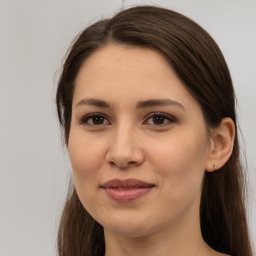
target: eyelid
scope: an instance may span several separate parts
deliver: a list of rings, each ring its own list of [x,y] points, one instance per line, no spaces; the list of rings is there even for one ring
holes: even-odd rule
[[[165,126],[176,122],[177,120],[176,118],[171,115],[161,112],[152,112],[154,113],[150,113],[146,118],[146,121],[143,122],[143,124],[148,120],[153,117],[156,116],[161,116],[168,120],[170,122],[167,124],[150,124],[157,127]]]
[[[155,126],[157,127],[161,127],[166,126],[170,124],[174,123],[177,121],[176,118],[169,114],[168,114],[161,112],[153,112],[149,114],[145,117],[146,120],[142,124]],[[99,127],[112,124],[111,123],[108,118],[105,114],[98,112],[92,112],[94,113],[87,114],[82,117],[79,122],[79,124],[83,125]],[[147,122],[149,119],[154,117],[155,116],[160,116],[164,118],[166,120],[168,120],[168,123],[160,124],[147,124]],[[94,117],[103,117],[106,121],[107,119],[108,124],[89,124],[88,121],[89,120]]]
[[[99,112],[92,112],[94,113],[87,114],[83,116],[79,122],[79,124],[84,125],[93,126],[98,127],[106,125],[106,124],[102,124],[98,125],[89,124],[87,121],[91,118],[96,117],[94,116],[99,116],[104,118],[104,119],[108,121],[109,124],[107,124],[107,125],[112,124],[111,123],[106,115],[103,114]]]

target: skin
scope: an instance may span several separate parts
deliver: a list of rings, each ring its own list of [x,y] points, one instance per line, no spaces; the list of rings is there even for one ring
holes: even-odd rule
[[[211,130],[206,124],[199,104],[188,92],[180,80],[165,59],[158,53],[149,49],[115,45],[109,45],[92,54],[83,64],[76,78],[72,109],[72,119],[68,147],[77,193],[82,203],[87,210],[104,228],[106,247],[106,256],[139,255],[174,255],[178,256],[223,255],[213,250],[203,241],[200,228],[199,209],[202,184],[205,170],[213,171],[213,164],[223,165],[228,158],[228,153],[232,152],[232,124],[228,119],[220,130]],[[115,178],[122,179],[133,178],[154,184],[154,188],[147,194],[129,202],[118,202],[110,198],[100,186],[105,182]],[[136,108],[138,102],[146,101],[150,99],[169,99],[175,103]],[[92,98],[105,101],[110,107],[96,106],[85,101]],[[87,117],[94,112],[102,115],[94,118]],[[158,116],[163,112],[167,117]],[[156,118],[160,119],[160,123],[156,123]]]

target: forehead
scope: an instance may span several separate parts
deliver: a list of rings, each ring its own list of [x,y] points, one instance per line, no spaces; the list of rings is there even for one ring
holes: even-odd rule
[[[88,58],[83,63],[76,78],[75,84],[74,101],[81,100],[82,97],[99,97],[109,101],[123,101],[128,102],[146,100],[153,97],[162,98],[170,97],[183,102],[185,105],[190,102],[196,104],[196,100],[189,94],[186,88],[165,58],[158,52],[148,48],[142,48],[123,45],[109,45],[96,51]]]
[[[129,75],[130,80],[132,74],[137,75],[136,78],[144,77],[143,79],[149,78],[157,74],[159,77],[169,72],[170,76],[171,67],[163,57],[160,53],[148,48],[136,47],[125,45],[107,45],[93,53],[86,59],[81,67],[77,77],[77,81],[84,72],[89,77],[99,75],[99,79],[104,76],[104,78],[108,78],[113,71],[116,76],[121,76],[126,79]]]

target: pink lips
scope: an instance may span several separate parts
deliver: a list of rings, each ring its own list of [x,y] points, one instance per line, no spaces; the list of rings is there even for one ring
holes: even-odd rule
[[[104,183],[102,187],[110,198],[117,201],[122,202],[128,202],[136,199],[148,193],[154,186],[153,184],[148,183],[135,179],[128,179],[124,180],[114,179]]]

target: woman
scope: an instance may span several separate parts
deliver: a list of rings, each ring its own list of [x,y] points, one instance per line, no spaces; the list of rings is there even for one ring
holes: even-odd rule
[[[234,94],[230,74],[222,53],[209,34],[193,21],[175,12],[161,8],[149,6],[141,6],[122,11],[110,19],[99,21],[83,31],[73,44],[65,62],[58,86],[56,100],[60,123],[63,127],[72,167],[74,180],[64,208],[59,230],[58,240],[59,256],[104,255],[108,256],[123,255],[195,255],[199,256],[214,255],[252,256],[249,240],[244,203],[242,170],[239,161],[239,146],[237,136]]]

